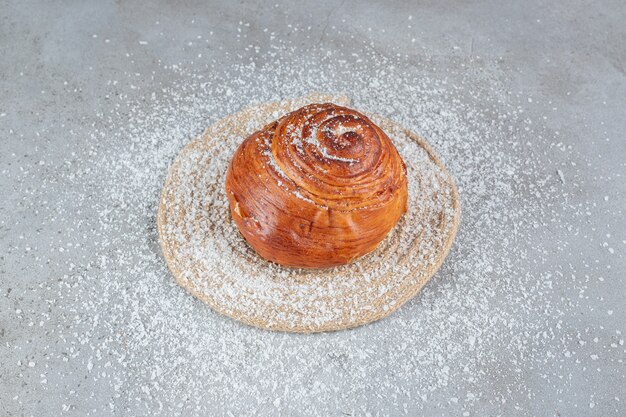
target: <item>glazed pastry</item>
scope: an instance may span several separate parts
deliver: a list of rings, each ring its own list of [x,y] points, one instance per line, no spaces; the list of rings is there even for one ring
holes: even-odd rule
[[[322,268],[346,264],[374,250],[396,224],[407,209],[407,178],[405,165],[389,137],[367,117],[354,110],[328,103],[305,106],[269,124],[246,139],[235,152],[226,176],[226,191],[233,220],[246,241],[264,258],[284,266],[312,268]]]

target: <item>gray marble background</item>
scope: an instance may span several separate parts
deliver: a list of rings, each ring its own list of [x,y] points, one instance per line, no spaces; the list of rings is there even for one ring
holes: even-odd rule
[[[572,368],[558,370],[568,387],[566,399],[555,398],[552,390],[543,390],[539,369],[524,379],[532,388],[532,400],[512,391],[500,409],[491,402],[473,404],[470,415],[499,415],[626,416],[626,373],[623,340],[626,335],[625,191],[626,131],[626,3],[622,1],[412,1],[360,2],[348,0],[280,4],[242,1],[216,2],[0,1],[0,416],[45,415],[102,415],[111,399],[106,388],[69,406],[68,396],[90,377],[84,363],[56,361],[49,364],[38,356],[43,351],[55,351],[55,341],[38,322],[59,320],[55,307],[41,298],[41,291],[67,273],[64,252],[42,256],[27,247],[45,247],[58,240],[56,228],[41,226],[45,203],[34,198],[43,171],[34,169],[43,154],[50,165],[66,159],[68,147],[86,151],[91,145],[85,136],[65,134],[99,122],[97,115],[107,108],[108,81],[123,73],[151,74],[156,66],[182,63],[192,68],[214,59],[219,71],[256,54],[237,35],[241,20],[249,23],[247,38],[255,38],[265,27],[294,47],[293,55],[312,48],[348,52],[359,47],[351,36],[367,39],[377,51],[403,54],[416,68],[435,59],[439,68],[450,66],[452,77],[464,65],[470,77],[482,78],[491,71],[509,91],[522,91],[536,99],[525,111],[534,120],[544,120],[547,129],[562,132],[559,146],[544,149],[556,158],[561,145],[587,158],[575,170],[585,185],[577,188],[568,204],[596,210],[579,224],[579,236],[551,236],[556,241],[571,240],[570,256],[559,260],[559,252],[546,255],[555,268],[564,263],[580,273],[567,285],[586,288],[575,311],[563,318],[569,328],[584,333],[588,343],[577,347],[577,360],[570,362]],[[456,404],[439,402],[420,405],[412,414],[457,415],[462,412]],[[214,32],[214,44],[197,49],[185,44],[199,29]],[[369,408],[370,414],[393,415],[393,398],[378,398]],[[119,405],[113,415],[146,415],[159,410]],[[141,75],[133,83],[149,93],[152,80]],[[554,303],[567,303],[572,294],[565,291],[554,296]],[[406,35],[406,18],[413,15],[414,34]],[[48,182],[47,199],[55,200],[54,180]],[[54,380],[60,389],[52,390],[42,384],[41,379]],[[292,31],[293,24],[313,27],[307,32]],[[178,415],[195,415],[194,409],[182,409]],[[90,242],[86,238],[82,251],[89,252]],[[112,43],[93,43],[94,36]],[[67,212],[72,212],[72,201],[65,202]],[[550,344],[538,346],[549,354]],[[158,34],[164,30],[172,34],[166,38]],[[321,411],[327,398],[318,399]],[[216,405],[213,414],[226,412]],[[74,86],[71,95],[64,81]],[[589,277],[589,264],[596,268]],[[279,413],[265,408],[265,414]],[[97,331],[90,336],[98,341]]]

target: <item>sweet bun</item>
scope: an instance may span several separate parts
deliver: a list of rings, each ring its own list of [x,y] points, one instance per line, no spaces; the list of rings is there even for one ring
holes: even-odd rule
[[[346,264],[374,250],[396,224],[407,209],[408,184],[405,165],[389,137],[366,116],[354,110],[333,104],[309,104],[267,125],[244,140],[233,156],[226,175],[226,191],[232,218],[244,238],[261,257],[284,266],[310,268],[324,268]]]

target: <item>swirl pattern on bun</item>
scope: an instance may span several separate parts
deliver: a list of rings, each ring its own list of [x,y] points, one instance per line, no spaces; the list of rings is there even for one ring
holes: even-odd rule
[[[406,210],[408,186],[405,165],[389,137],[365,115],[348,108],[326,103],[305,106],[267,125],[247,138],[235,152],[226,176],[226,190],[233,220],[246,241],[265,259],[290,267],[321,268],[346,264],[374,250],[396,224]]]

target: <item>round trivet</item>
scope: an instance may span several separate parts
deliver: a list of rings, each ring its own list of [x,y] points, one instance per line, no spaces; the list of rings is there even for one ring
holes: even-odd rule
[[[226,171],[235,149],[250,134],[283,115],[309,103],[331,102],[344,106],[348,104],[347,97],[313,94],[306,97],[274,103],[266,103],[252,106],[215,123],[198,138],[182,149],[170,169],[162,193],[157,220],[161,246],[166,261],[178,283],[218,312],[248,324],[267,329],[303,333],[338,330],[359,326],[382,318],[392,313],[416,294],[440,267],[451,246],[458,227],[460,208],[455,183],[428,144],[415,134],[382,116],[367,114],[392,140],[406,163],[409,186],[408,211],[376,250],[351,264],[324,270],[313,270],[286,268],[263,260],[246,243],[231,220],[224,185]]]

